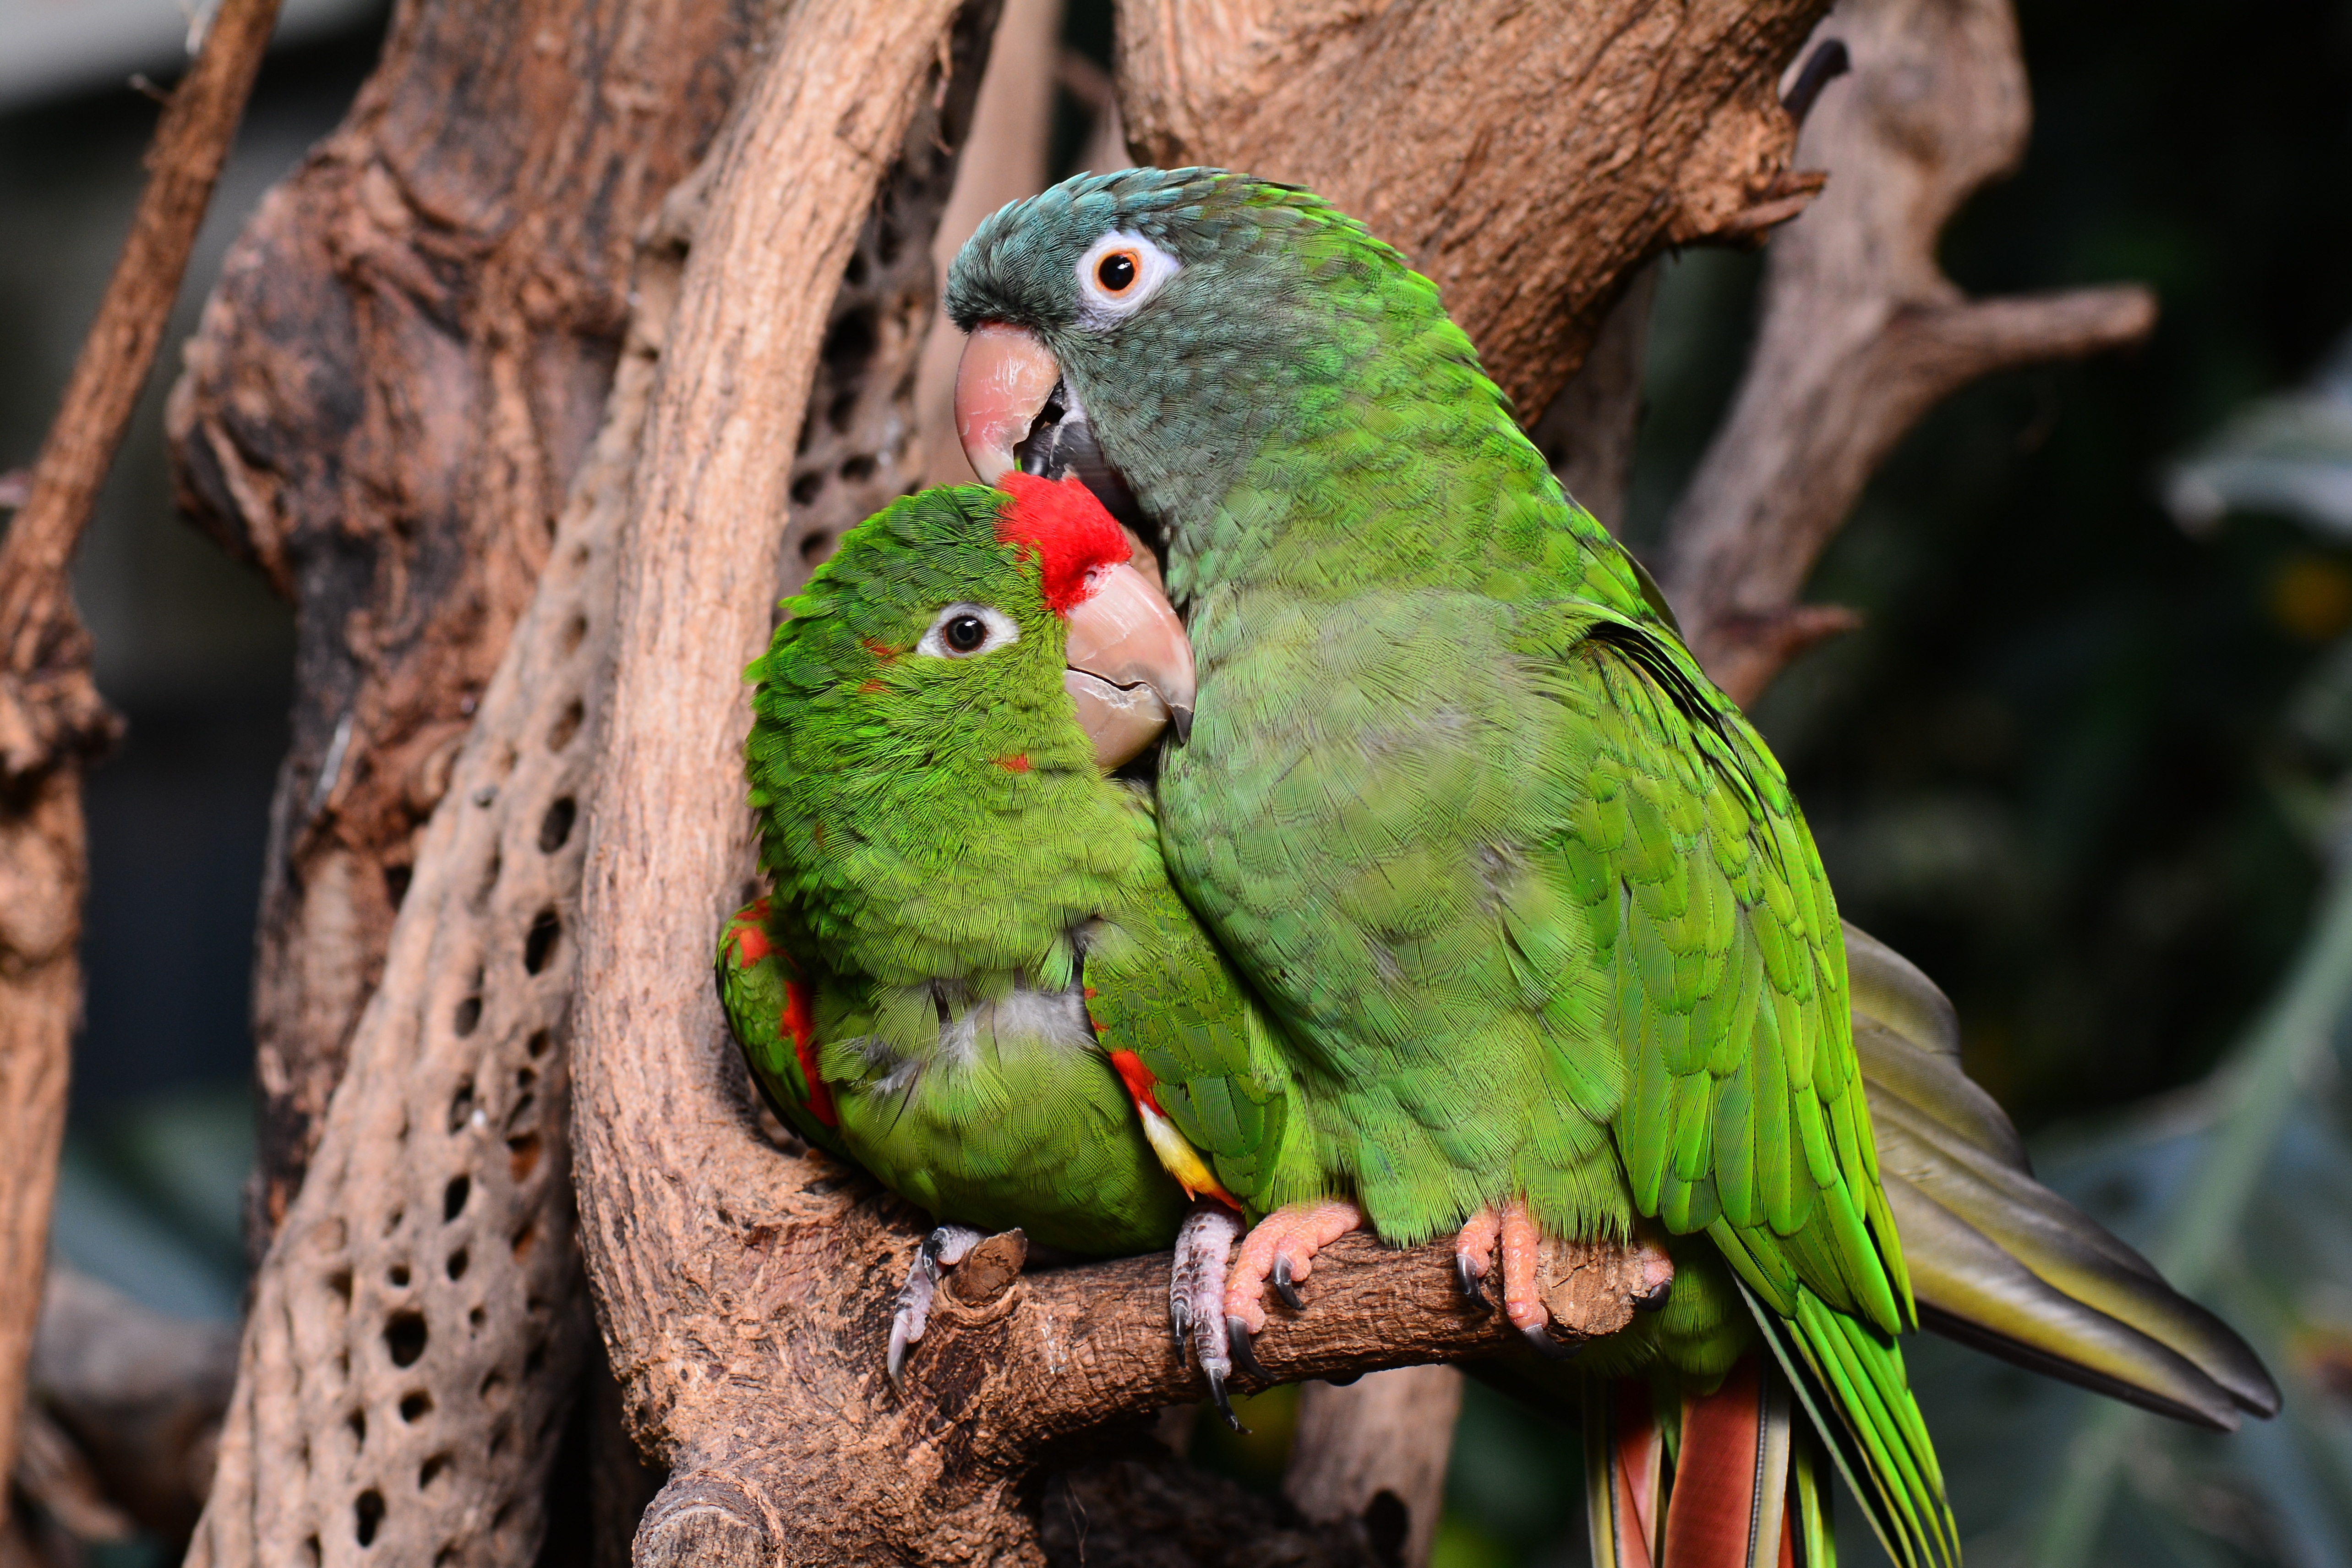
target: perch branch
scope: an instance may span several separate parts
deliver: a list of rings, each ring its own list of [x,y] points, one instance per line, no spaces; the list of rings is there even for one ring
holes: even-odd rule
[[[90,679],[89,638],[69,600],[68,567],[150,369],[201,222],[268,44],[278,0],[225,0],[199,58],[169,98],[148,157],[150,174],[126,241],[16,514],[0,541],[0,1477],[12,1470],[29,1351],[37,1320],[73,1027],[79,1013],[80,979],[75,953],[87,858],[79,788],[83,763],[112,741],[119,726]],[[5,1525],[6,1496],[0,1489],[0,1528]]]
[[[1857,622],[1851,611],[1797,603],[1807,574],[1875,469],[1926,412],[1961,385],[2000,369],[2101,352],[2138,341],[2153,327],[2156,302],[2144,287],[2117,286],[1992,300],[1969,300],[1939,270],[1934,254],[1942,228],[1970,195],[2014,168],[2024,152],[2031,118],[2022,59],[2009,0],[1843,0],[1819,30],[1847,47],[1853,74],[1822,89],[1798,143],[1798,158],[1830,171],[1827,191],[1770,242],[1757,344],[1733,407],[1670,520],[1663,582],[1695,650],[1726,691],[1746,703],[1799,651]]]

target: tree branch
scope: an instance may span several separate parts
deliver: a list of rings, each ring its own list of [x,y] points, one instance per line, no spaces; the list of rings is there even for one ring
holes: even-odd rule
[[[1822,0],[1702,0],[1670,7],[1635,0],[1520,4],[1439,0],[1376,6],[1343,0],[1132,0],[1120,7],[1118,76],[1130,142],[1141,162],[1170,166],[1209,163],[1307,185],[1362,220],[1440,285],[1449,311],[1478,346],[1486,369],[1529,419],[1546,408],[1579,366],[1630,271],[1671,246],[1751,237],[1801,207],[1817,181],[1789,173],[1796,126],[1776,100],[1773,80],[1824,8]]]
[[[2152,294],[2135,285],[1970,302],[1938,269],[1934,254],[1942,228],[1965,200],[2021,159],[2031,121],[2023,67],[2008,0],[1843,0],[1819,32],[1844,42],[1854,73],[1827,87],[1805,124],[1798,156],[1830,170],[1826,193],[1770,242],[1756,348],[1732,410],[1670,520],[1664,584],[1696,654],[1734,699],[1748,702],[1803,647],[1858,623],[1850,611],[1796,602],[1815,559],[1845,520],[1871,475],[1925,413],[1959,386],[1999,369],[2111,349],[2144,338],[2156,318]]]
[[[81,764],[111,742],[120,727],[90,680],[89,639],[68,596],[68,568],[150,369],[196,235],[272,31],[278,0],[225,0],[197,60],[171,96],[149,154],[150,174],[122,251],[31,476],[24,503],[0,539],[0,1148],[9,1152],[0,1163],[0,1477],[12,1470],[29,1351],[37,1321],[73,1026],[79,1014],[80,978],[74,953],[86,867],[80,787]],[[8,1505],[0,1488],[0,1529]]]

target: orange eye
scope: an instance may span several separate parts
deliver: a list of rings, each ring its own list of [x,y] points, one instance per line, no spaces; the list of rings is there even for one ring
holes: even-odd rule
[[[1124,248],[1107,252],[1097,261],[1095,270],[1097,281],[1106,293],[1114,297],[1123,295],[1134,286],[1140,274],[1138,255],[1132,248]]]

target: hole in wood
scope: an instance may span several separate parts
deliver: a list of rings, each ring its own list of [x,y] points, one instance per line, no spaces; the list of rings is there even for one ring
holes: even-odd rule
[[[451,1099],[446,1130],[453,1135],[463,1131],[470,1120],[474,1108],[474,1085],[471,1077],[461,1079]]]
[[[568,839],[576,819],[577,806],[574,797],[568,795],[560,797],[550,805],[542,818],[537,839],[538,847],[542,853],[551,854],[562,848]]]
[[[523,1134],[509,1140],[510,1177],[517,1184],[528,1179],[536,1167],[541,1152],[541,1139],[536,1131]]]
[[[388,1237],[397,1231],[404,1219],[404,1209],[394,1209],[384,1224],[383,1234]]]
[[[825,481],[825,475],[822,471],[804,474],[793,481],[790,489],[791,500],[795,506],[805,508],[814,501],[823,490]]]
[[[493,1370],[486,1375],[479,1386],[478,1393],[485,1403],[494,1405],[503,1398],[506,1389],[507,1380],[504,1372]]]
[[[585,637],[588,628],[588,621],[584,616],[575,615],[566,623],[562,635],[562,652],[567,656],[575,651]]]
[[[526,1067],[518,1068],[515,1075],[515,1086],[519,1091],[527,1091],[532,1089],[536,1082],[536,1073],[532,1068]]]
[[[877,459],[871,455],[859,454],[840,464],[838,473],[843,480],[853,483],[862,483],[872,479],[877,468]]]
[[[413,878],[414,866],[404,864],[388,864],[383,868],[383,878],[389,902],[395,910],[401,906]]]
[[[511,1243],[512,1254],[519,1262],[526,1258],[536,1243],[536,1220],[526,1220],[514,1235]]]
[[[450,1180],[445,1188],[443,1209],[445,1224],[454,1222],[465,1209],[470,1194],[470,1177],[461,1173]]]
[[[844,392],[835,398],[827,409],[827,421],[835,431],[845,433],[854,426],[858,407],[858,394],[855,389]]]
[[[483,1004],[481,996],[473,995],[460,1002],[455,1011],[453,1021],[453,1030],[461,1038],[470,1036],[479,1023]]]
[[[486,1314],[483,1308],[477,1306],[468,1311],[468,1324],[470,1329],[478,1332],[486,1323]]]
[[[364,1409],[354,1408],[346,1416],[346,1425],[352,1433],[357,1445],[363,1447],[366,1440],[367,1424]]]
[[[551,752],[560,752],[568,745],[577,733],[584,716],[584,706],[580,699],[574,698],[563,710],[551,727],[547,740],[548,748]]]
[[[404,1423],[412,1424],[433,1410],[433,1403],[428,1393],[420,1390],[410,1393],[402,1399],[398,1406],[398,1413]]]
[[[404,1289],[410,1283],[411,1271],[407,1264],[395,1264],[388,1270],[387,1279],[390,1285],[395,1289]]]
[[[469,1265],[469,1252],[462,1247],[449,1255],[446,1263],[446,1277],[453,1281],[463,1278]]]
[[[533,1033],[526,1043],[527,1055],[535,1059],[544,1055],[551,1045],[551,1030],[541,1029]]]
[[[803,538],[799,545],[799,553],[804,564],[814,566],[829,558],[835,548],[835,535],[827,530],[816,530]]]
[[[320,1539],[314,1535],[305,1539],[303,1547],[307,1560],[312,1568],[317,1568],[321,1561],[321,1550]]]
[[[395,1367],[405,1368],[414,1364],[423,1354],[428,1341],[427,1326],[423,1314],[411,1311],[394,1314],[387,1320],[383,1333],[384,1344]]]
[[[453,1457],[446,1452],[427,1457],[419,1468],[417,1485],[420,1490],[428,1488],[436,1479],[448,1468]]]
[[[534,918],[526,936],[523,961],[527,973],[537,975],[545,969],[562,935],[562,922],[556,910],[550,907],[541,910]]]
[[[870,307],[845,312],[831,324],[819,353],[824,367],[839,380],[854,380],[863,372],[877,347],[877,328],[875,311]]]
[[[350,1303],[352,1292],[353,1279],[352,1271],[347,1268],[330,1274],[327,1282],[329,1287],[341,1300],[347,1308]]]
[[[380,1493],[372,1489],[360,1495],[355,1503],[355,1537],[358,1544],[363,1548],[371,1546],[378,1532],[385,1513],[384,1502]]]
[[[535,1109],[535,1093],[523,1092],[507,1118],[506,1130],[509,1134],[514,1133],[527,1123]]]

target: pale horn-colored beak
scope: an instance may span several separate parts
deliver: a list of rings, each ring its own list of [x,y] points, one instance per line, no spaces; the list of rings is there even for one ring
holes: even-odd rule
[[[1190,733],[1195,689],[1193,656],[1181,621],[1159,589],[1136,568],[1123,563],[1101,570],[1092,580],[1092,592],[1068,613],[1065,684],[1077,706],[1080,721],[1093,740],[1099,765],[1108,773],[1139,754],[1171,726],[1181,745]]]
[[[1057,361],[1039,339],[1026,330],[997,322],[982,322],[970,335],[959,363],[954,402],[956,425],[963,449],[981,480],[992,485],[1017,465],[1013,448],[1026,438],[1062,375]]]

